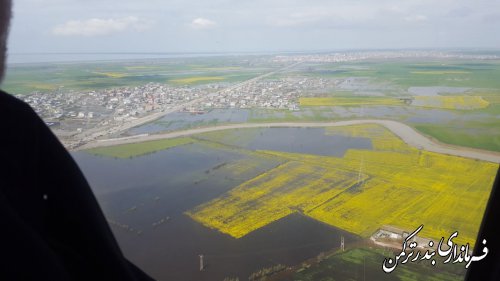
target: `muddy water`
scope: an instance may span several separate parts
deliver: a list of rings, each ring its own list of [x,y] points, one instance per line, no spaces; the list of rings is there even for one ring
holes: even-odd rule
[[[236,151],[208,147],[197,144],[191,144],[147,155],[126,159],[117,159],[91,155],[85,152],[77,152],[72,154],[88,179],[108,220],[126,256],[158,280],[222,280],[226,277],[237,277],[245,281],[251,273],[259,269],[279,264],[293,265],[340,245],[340,236],[344,236],[347,243],[360,238],[346,232],[297,214],[289,216],[251,233],[244,237],[236,239],[204,226],[190,219],[184,212],[200,204],[215,198],[241,183],[277,165],[273,160],[235,179],[219,166],[250,156]],[[283,129],[266,129],[261,137],[260,134],[247,145],[251,149],[279,149],[292,152],[308,152],[329,155],[342,155],[347,148],[369,148],[372,144],[363,139],[342,139],[323,135],[323,129]],[[199,271],[199,253],[205,256],[206,270]]]

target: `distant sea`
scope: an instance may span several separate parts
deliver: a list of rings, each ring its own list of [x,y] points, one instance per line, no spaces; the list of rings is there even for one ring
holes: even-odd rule
[[[406,51],[404,50],[366,50],[353,50],[319,51],[292,51],[270,52],[210,52],[190,53],[168,52],[146,52],[142,53],[138,52],[97,53],[99,52],[91,53],[8,53],[7,58],[7,64],[13,64],[42,63],[59,63],[107,61],[126,61],[154,59],[185,58],[226,56],[265,55],[281,55],[326,54],[336,52],[354,52],[377,51]],[[480,49],[444,49],[440,51],[458,54],[473,55],[481,55],[500,56],[500,50]],[[418,48],[413,51],[419,51]],[[421,49],[424,51],[427,49]]]
[[[153,59],[182,58],[202,57],[225,56],[248,55],[256,55],[258,54],[263,55],[267,53],[11,53],[7,55],[7,64],[34,63],[53,63],[76,62],[110,61],[122,60],[123,61]]]

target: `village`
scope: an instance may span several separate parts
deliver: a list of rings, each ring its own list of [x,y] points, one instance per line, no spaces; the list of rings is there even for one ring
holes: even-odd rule
[[[277,79],[262,79],[238,84],[218,83],[190,86],[186,85],[178,86],[156,83],[149,83],[139,86],[122,87],[85,91],[66,90],[62,87],[50,93],[42,92],[36,92],[26,95],[17,96],[28,103],[64,143],[71,143],[80,142],[93,132],[102,132],[143,118],[154,119],[172,111],[178,111],[196,114],[202,114],[212,109],[229,108],[241,109],[258,108],[287,110],[294,111],[299,110],[298,97],[319,92],[327,88],[332,88],[339,83],[339,79],[309,78],[292,78],[288,77]]]

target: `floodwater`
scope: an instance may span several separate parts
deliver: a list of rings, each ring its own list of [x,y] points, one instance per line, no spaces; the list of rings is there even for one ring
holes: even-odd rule
[[[237,150],[217,148],[196,143],[172,148],[167,150],[128,159],[119,159],[91,155],[85,152],[74,152],[73,156],[89,181],[125,255],[158,280],[222,280],[226,277],[237,277],[245,281],[252,272],[278,264],[294,265],[340,245],[340,236],[344,236],[347,243],[357,240],[359,237],[298,214],[289,216],[253,232],[239,239],[235,239],[216,230],[208,228],[190,219],[184,212],[221,195],[241,183],[277,166],[278,162],[269,161],[244,175],[233,177],[229,171],[218,167],[250,156]],[[293,152],[322,153],[326,155],[342,155],[347,148],[371,148],[371,142],[361,138],[341,138],[323,135],[324,129],[277,128],[264,130],[262,135],[257,134],[247,145],[252,149],[278,149]],[[206,270],[199,272],[199,254],[204,254]]]
[[[185,112],[181,112],[170,114],[154,122],[133,128],[126,133],[132,135],[148,133],[157,133],[199,127],[207,127],[231,123],[244,123],[252,121],[263,122],[270,120],[274,121],[287,120],[287,115],[294,117],[298,121],[316,120],[316,118],[320,117],[319,121],[333,121],[343,119],[365,118],[378,119],[389,119],[412,123],[446,124],[452,122],[468,122],[466,121],[484,120],[484,114],[471,112],[467,114],[463,114],[443,109],[427,108],[411,106],[392,106],[374,105],[376,106],[350,107],[339,106],[308,108],[290,112],[261,109],[214,109],[202,114],[193,114]]]
[[[408,92],[413,95],[422,96],[436,96],[440,94],[461,94],[469,90],[470,90],[470,88],[460,87],[456,87],[434,86],[430,86],[428,87],[412,87],[408,88]]]
[[[322,155],[342,157],[348,149],[352,148],[363,149],[372,149],[371,140],[367,138],[358,138],[335,135],[324,135],[324,128],[274,128],[261,130],[260,136],[244,147],[254,150],[271,150],[295,153],[300,153]]]
[[[214,109],[202,114],[195,114],[187,112],[177,112],[169,114],[154,122],[130,129],[129,133],[133,135],[147,133],[164,132],[190,128],[202,125],[205,125],[221,123],[242,123],[247,121],[250,111],[245,109]]]

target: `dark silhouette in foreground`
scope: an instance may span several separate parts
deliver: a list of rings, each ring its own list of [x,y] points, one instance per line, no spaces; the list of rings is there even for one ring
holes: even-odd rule
[[[125,259],[86,180],[70,155],[46,125],[28,105],[12,96],[0,91],[0,258],[0,280],[48,280],[52,281],[65,280],[152,280],[149,276]],[[0,0],[0,83],[4,75],[9,24],[11,16],[11,0]]]
[[[0,203],[1,241],[0,254],[2,258],[0,280],[153,280],[125,259],[86,180],[70,155],[45,124],[28,105],[5,93],[0,91],[0,157],[1,161],[0,178]]]

